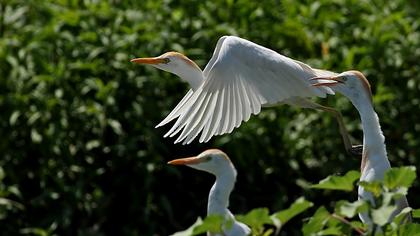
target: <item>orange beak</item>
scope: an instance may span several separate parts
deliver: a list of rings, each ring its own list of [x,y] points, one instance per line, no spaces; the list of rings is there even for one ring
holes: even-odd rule
[[[196,157],[188,157],[186,158],[182,158],[173,160],[168,162],[167,164],[176,165],[189,165],[196,164],[201,162],[200,158]]]
[[[152,58],[136,58],[129,61],[139,64],[149,64],[154,65],[156,64],[167,63],[167,60],[163,58],[156,57]]]
[[[310,81],[316,81],[318,82],[312,85],[313,86],[317,87],[322,86],[328,86],[330,87],[341,83],[345,83],[341,76],[334,76],[332,77],[315,77],[310,79]]]

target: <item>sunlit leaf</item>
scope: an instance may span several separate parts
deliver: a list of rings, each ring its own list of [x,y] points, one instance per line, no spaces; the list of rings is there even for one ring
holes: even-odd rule
[[[397,225],[401,225],[404,224],[406,220],[408,220],[409,215],[411,214],[412,209],[411,207],[408,207],[404,208],[398,215],[397,214],[393,220],[393,223],[394,221]]]
[[[24,235],[28,235],[43,236],[48,236],[50,235],[48,231],[49,230],[47,230],[40,228],[23,228],[22,230],[21,228],[19,232]]]
[[[350,218],[352,218],[358,213],[367,211],[368,207],[368,206],[365,201],[361,200],[360,200],[353,202],[343,201],[339,201],[336,205],[336,213],[343,216]]]
[[[87,150],[90,150],[96,148],[100,146],[100,141],[98,140],[91,140],[87,142],[86,145],[85,144]]]
[[[40,143],[42,140],[42,136],[37,130],[33,129],[31,131],[31,140],[35,143]]]
[[[328,221],[330,217],[330,213],[328,212],[324,206],[321,206],[310,219],[309,222],[304,225],[302,229],[303,235],[307,236],[308,235],[312,235],[317,232],[320,232]]]
[[[108,123],[116,134],[121,135],[122,133],[122,127],[120,123],[121,122],[119,122],[116,120],[109,119],[108,122]]]
[[[393,205],[384,205],[376,209],[372,209],[372,221],[376,224],[380,226],[382,226],[386,224],[390,218],[391,214],[397,209],[397,207]]]
[[[9,123],[11,126],[15,125],[16,122],[21,113],[19,112],[21,111],[14,111],[10,117],[9,119]]]
[[[420,224],[415,223],[412,223],[408,224],[400,225],[398,231],[398,236],[420,236]]]
[[[378,197],[381,194],[382,190],[382,185],[379,181],[365,182],[367,181],[363,181],[359,182],[360,187],[361,186],[367,191],[371,192],[374,196]]]
[[[177,232],[171,235],[174,236],[190,236],[195,234],[193,234],[194,232],[194,228],[202,224],[203,222],[201,218],[199,217],[198,217],[195,223],[192,225],[187,229],[183,231]]]
[[[359,179],[360,175],[360,172],[356,171],[353,170],[348,172],[343,176],[329,176],[326,178],[322,180],[317,184],[312,185],[311,188],[323,189],[338,190],[348,191],[352,191],[354,187],[354,184],[353,184],[355,180]]]
[[[248,225],[252,228],[258,228],[262,227],[265,224],[271,224],[272,222],[271,218],[270,218],[268,209],[266,208],[259,208],[251,210],[248,214],[244,215],[238,215],[236,216],[237,220],[242,222]]]
[[[384,183],[389,189],[393,189],[400,186],[406,187],[410,187],[415,179],[416,179],[416,167],[412,166],[404,166],[406,167],[393,168],[389,170],[385,173],[384,179]]]
[[[412,211],[412,214],[413,218],[420,218],[420,209],[416,209]]]
[[[343,233],[340,228],[341,227],[330,227],[324,230],[322,230],[318,232],[314,232],[313,236],[314,235],[343,235]]]
[[[309,208],[313,206],[313,202],[307,201],[304,197],[300,197],[287,209],[278,212],[273,214],[271,217],[279,220],[281,225],[277,227],[281,227],[285,224],[291,219],[297,215],[305,211]]]
[[[16,208],[22,210],[24,209],[24,205],[23,205],[20,203],[6,198],[0,197],[0,205],[7,206],[11,206]]]
[[[202,223],[196,226],[193,231],[193,235],[196,235],[207,232],[216,233],[221,233],[222,231],[222,227],[225,221],[222,216],[218,215],[210,215],[205,218]]]

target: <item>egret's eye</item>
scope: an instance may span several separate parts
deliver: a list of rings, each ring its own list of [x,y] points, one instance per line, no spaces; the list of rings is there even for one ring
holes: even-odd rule
[[[170,61],[170,59],[168,58],[163,58],[163,62],[164,64],[168,64]]]
[[[341,78],[345,83],[347,81],[347,77],[346,76],[342,76]]]
[[[207,156],[205,159],[206,163],[207,162],[212,160],[212,156]]]

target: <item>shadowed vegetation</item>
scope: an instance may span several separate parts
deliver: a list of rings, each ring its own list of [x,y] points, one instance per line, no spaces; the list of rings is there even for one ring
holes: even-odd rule
[[[324,113],[284,106],[266,109],[230,134],[214,138],[208,144],[172,145],[174,140],[161,137],[170,127],[154,128],[170,111],[187,91],[187,85],[171,74],[130,63],[131,57],[156,56],[168,51],[179,51],[187,55],[203,68],[211,56],[218,38],[224,35],[235,35],[245,38],[315,67],[336,71],[357,69],[365,73],[372,86],[375,106],[386,138],[389,157],[393,166],[411,165],[419,166],[420,97],[420,6],[418,1],[387,0],[249,1],[240,0],[188,1],[166,0],[112,1],[64,0],[50,1],[0,0],[0,134],[4,135],[0,142],[0,228],[3,236],[23,233],[33,235],[166,235],[186,228],[194,222],[197,216],[205,216],[207,196],[213,177],[185,168],[175,168],[166,165],[166,161],[179,157],[194,155],[210,147],[222,149],[230,156],[238,171],[238,180],[230,202],[231,211],[244,214],[253,208],[264,207],[276,212],[288,208],[300,195],[319,206],[333,207],[338,199],[357,200],[356,192],[347,193],[313,190],[308,187],[331,174],[342,174],[359,167],[361,161],[345,154],[334,118]],[[346,98],[338,96],[319,101],[339,108],[356,144],[363,141],[358,113]],[[313,215],[318,206],[293,219],[281,230],[289,235],[301,235],[302,218]],[[418,208],[419,184],[415,182],[407,197],[412,207]]]

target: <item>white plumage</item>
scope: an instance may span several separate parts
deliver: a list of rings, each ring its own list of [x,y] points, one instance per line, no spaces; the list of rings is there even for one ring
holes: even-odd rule
[[[379,119],[374,109],[373,104],[371,91],[369,82],[361,72],[357,71],[348,71],[332,77],[320,77],[312,79],[319,82],[314,86],[329,86],[335,91],[341,93],[348,98],[359,112],[363,129],[363,152],[361,164],[361,174],[360,181],[372,182],[373,181],[383,181],[385,172],[391,168],[387,155],[385,142],[385,138],[380,127]],[[358,191],[359,198],[369,201],[375,206],[375,200],[372,194],[364,189],[362,186],[359,186]],[[397,204],[397,208],[389,218],[389,222],[403,209],[409,206],[406,197],[402,197]],[[361,221],[371,226],[372,221],[367,214],[359,214]],[[411,221],[411,217],[409,215],[406,220]]]
[[[219,149],[209,149],[195,157],[183,158],[170,161],[168,164],[177,165],[184,165],[213,174],[217,178],[209,193],[207,213],[209,215],[221,215],[225,220],[225,222],[232,221],[231,227],[223,226],[223,236],[245,236],[250,234],[251,232],[250,228],[246,225],[240,222],[236,221],[234,216],[228,208],[230,194],[233,190],[236,179],[237,171],[227,155]],[[220,235],[213,235],[216,236],[222,236]]]
[[[238,37],[232,36],[223,36],[218,41],[212,57],[203,71],[190,59],[177,52],[169,52],[154,58],[138,58],[131,61],[142,64],[150,64],[155,67],[175,74],[190,84],[191,88],[184,97],[172,111],[157,127],[162,126],[176,119],[175,123],[164,137],[179,135],[175,141],[190,144],[198,135],[200,142],[206,142],[213,136],[232,132],[235,127],[239,127],[243,121],[247,121],[252,114],[258,114],[263,106],[270,106],[278,104],[288,104],[306,108],[320,109],[331,113],[337,118],[347,151],[351,151],[351,143],[339,112],[331,108],[325,107],[305,99],[309,97],[324,97],[328,94],[335,94],[329,87],[312,87],[310,79],[317,76],[333,76],[338,74],[326,70],[314,69],[303,63],[284,56],[272,50]]]

